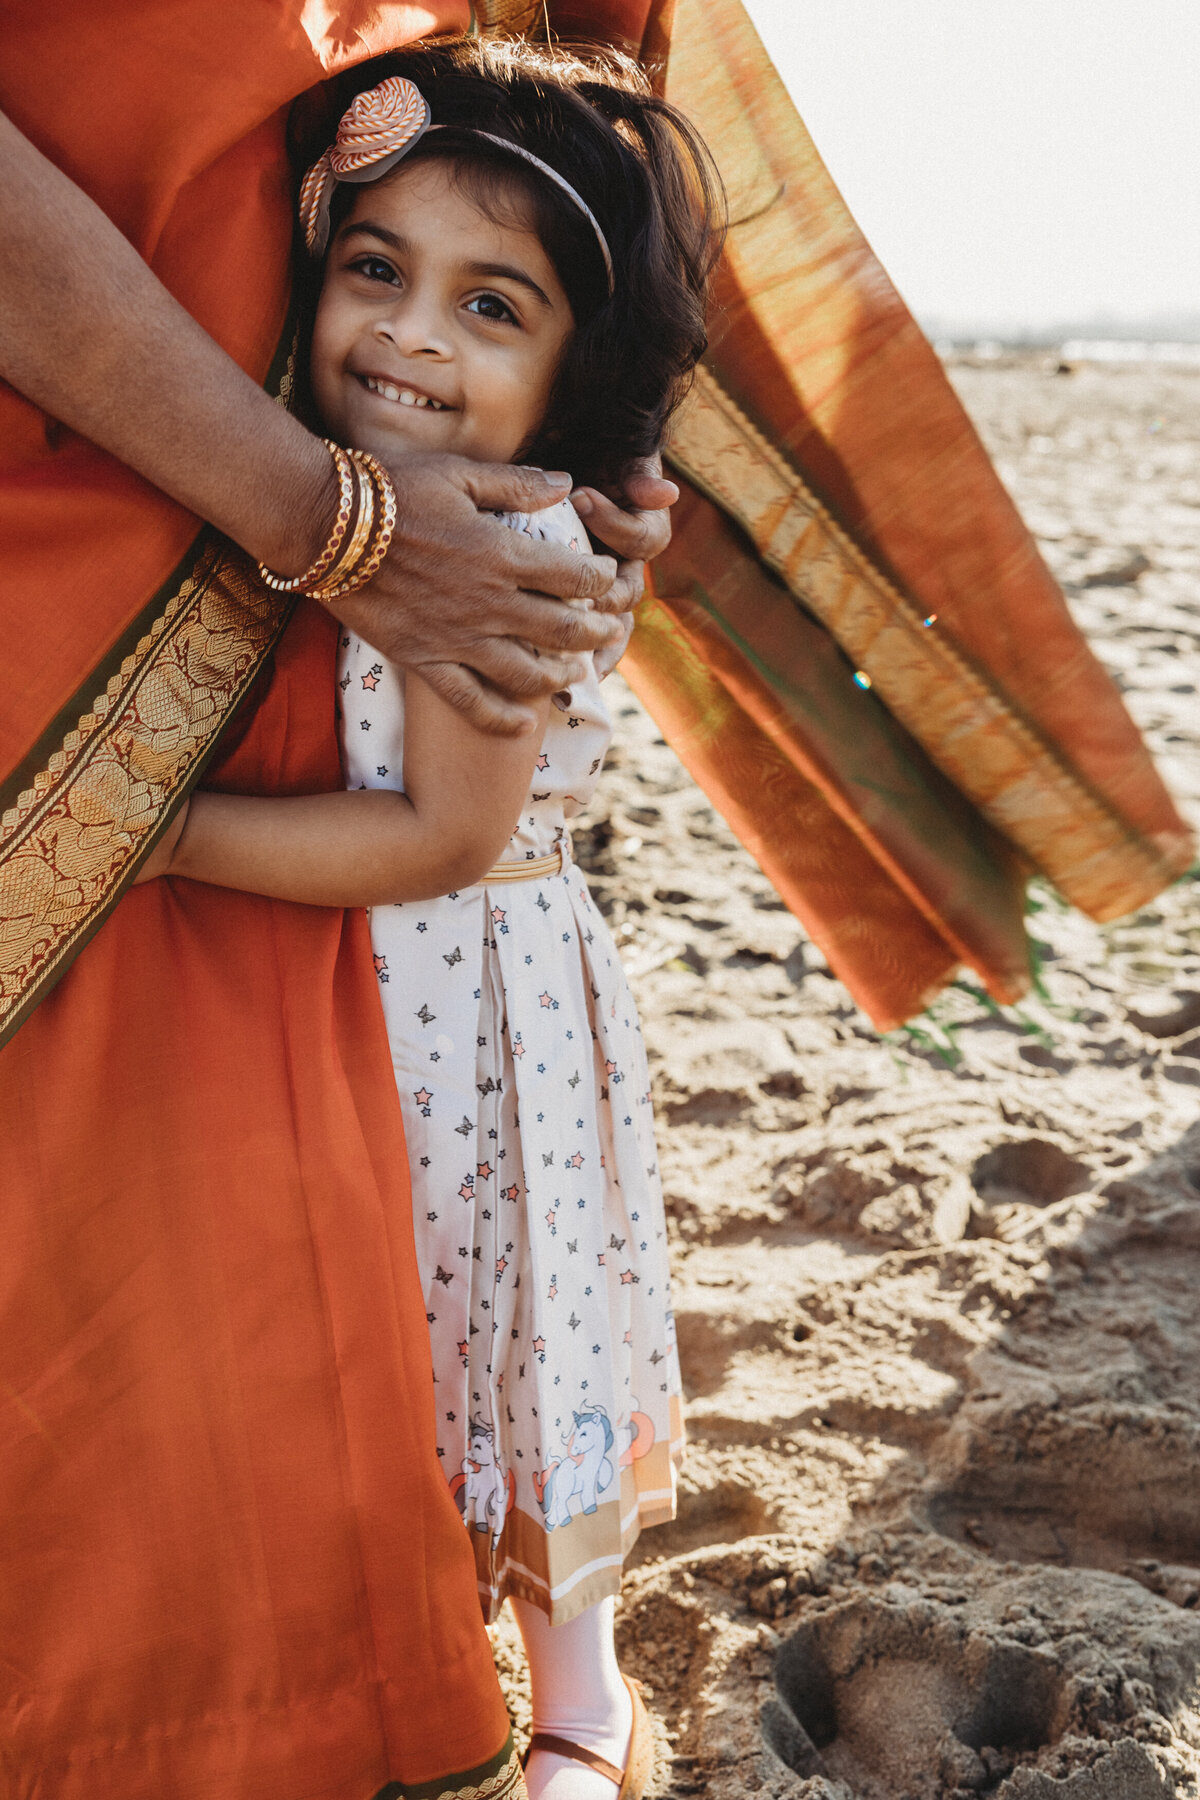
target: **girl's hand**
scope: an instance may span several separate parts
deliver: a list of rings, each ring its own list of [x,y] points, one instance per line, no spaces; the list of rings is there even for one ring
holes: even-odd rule
[[[134,878],[134,886],[171,873],[172,863],[186,824],[191,804],[190,798],[183,803]]]

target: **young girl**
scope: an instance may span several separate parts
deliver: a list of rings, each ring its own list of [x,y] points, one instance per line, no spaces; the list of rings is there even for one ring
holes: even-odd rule
[[[546,709],[532,739],[483,737],[421,682],[346,633],[339,648],[346,794],[279,800],[200,794],[148,873],[170,873],[316,905],[370,906],[372,945],[411,1157],[415,1229],[433,1351],[438,1451],[472,1539],[487,1617],[511,1596],[529,1654],[536,1735],[527,1775],[534,1800],[604,1800],[640,1792],[650,1769],[644,1713],[615,1664],[612,1621],[622,1562],[642,1526],[671,1518],[682,1433],[662,1204],[640,1027],[613,943],[571,856],[567,821],[590,799],[611,733],[594,667]],[[302,214],[309,250],[323,258],[308,370],[312,407],[335,443],[386,457],[443,451],[485,461],[549,462],[599,486],[656,446],[704,342],[704,292],[715,248],[716,179],[694,134],[626,65],[466,39],[396,56],[353,74],[360,93],[303,185]],[[569,502],[508,524],[581,550],[589,547],[575,508]]]

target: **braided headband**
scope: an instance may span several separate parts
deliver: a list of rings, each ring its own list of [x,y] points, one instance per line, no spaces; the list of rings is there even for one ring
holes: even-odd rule
[[[335,142],[308,171],[300,188],[299,211],[308,250],[314,256],[322,255],[328,243],[331,199],[337,182],[371,183],[389,172],[427,132],[445,128],[432,123],[428,103],[415,84],[406,78],[393,75],[373,89],[359,94],[339,123]],[[540,157],[515,142],[483,130],[461,128],[536,167],[569,198],[590,223],[604,260],[610,296],[614,288],[614,269],[608,244],[596,217],[576,189]]]

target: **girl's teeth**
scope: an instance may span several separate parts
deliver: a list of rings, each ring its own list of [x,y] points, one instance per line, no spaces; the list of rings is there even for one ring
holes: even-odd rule
[[[441,404],[432,400],[428,396],[418,395],[412,391],[378,379],[367,377],[367,387],[392,402],[396,402],[409,407],[431,408],[435,410],[442,410]]]

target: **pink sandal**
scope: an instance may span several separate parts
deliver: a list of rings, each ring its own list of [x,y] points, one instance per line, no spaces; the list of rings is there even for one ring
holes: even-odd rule
[[[622,1678],[630,1694],[633,1705],[633,1718],[628,1759],[623,1771],[596,1753],[570,1740],[547,1733],[537,1732],[531,1738],[525,1760],[537,1749],[573,1760],[606,1777],[619,1787],[616,1800],[644,1800],[653,1769],[653,1740],[649,1719],[637,1684],[623,1674]]]

